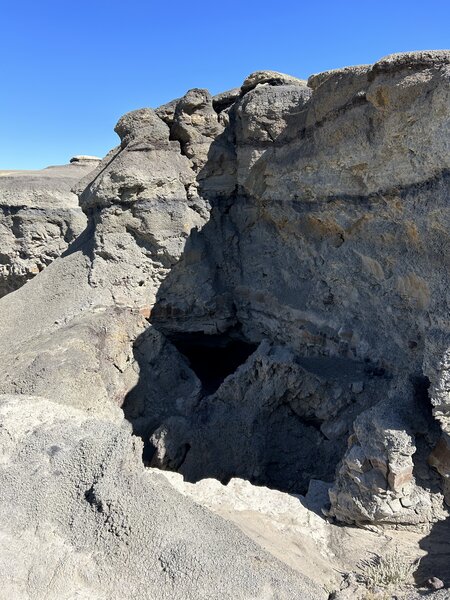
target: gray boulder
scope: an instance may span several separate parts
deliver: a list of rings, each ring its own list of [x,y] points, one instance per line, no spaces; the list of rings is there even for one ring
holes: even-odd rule
[[[302,85],[306,83],[305,81],[286,74],[268,70],[263,70],[261,71],[257,71],[249,75],[244,81],[241,87],[241,93],[244,94],[253,89],[257,86],[267,84],[272,86],[281,85]]]

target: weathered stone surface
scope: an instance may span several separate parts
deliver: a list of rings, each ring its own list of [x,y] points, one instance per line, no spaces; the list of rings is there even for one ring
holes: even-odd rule
[[[429,457],[429,462],[441,475],[446,476],[450,476],[450,445],[449,441],[448,436],[443,436],[438,442],[436,446],[431,453]]]
[[[305,85],[305,81],[286,74],[268,70],[261,71],[257,71],[249,75],[244,81],[241,87],[241,93],[244,94],[259,85],[268,84],[272,86],[289,84],[298,85]]]
[[[122,147],[126,147],[131,142],[137,139],[141,142],[147,142],[154,147],[159,141],[167,146],[168,132],[168,128],[155,111],[149,108],[142,108],[126,114],[120,118],[114,129],[121,139]]]
[[[396,405],[409,406],[415,391],[408,381],[409,377],[428,377],[436,415],[447,428],[448,399],[447,352],[449,299],[445,271],[450,239],[447,233],[449,181],[450,97],[449,53],[395,55],[370,66],[343,69],[316,76],[306,85],[263,85],[243,94],[228,111],[229,121],[219,141],[232,140],[235,152],[220,162],[220,174],[226,165],[227,178],[215,178],[215,160],[208,161],[203,170],[208,173],[199,188],[212,205],[211,218],[198,235],[192,236],[182,258],[161,285],[150,321],[171,338],[201,332],[206,335],[237,331],[247,342],[258,343],[263,339],[289,346],[297,356],[340,358],[363,363],[384,381],[381,389],[369,395],[372,406],[387,399],[386,422],[380,422],[380,450],[389,424],[389,413],[396,422]],[[423,490],[429,500],[421,502],[422,488],[411,475],[416,435],[425,446],[421,455],[431,451],[437,439],[425,435],[414,410],[407,411],[402,430],[408,429],[407,452],[397,455],[382,451],[379,465],[357,484],[352,497],[364,506],[382,506],[365,517],[370,520],[399,511],[400,522],[432,519],[431,492]],[[203,439],[210,417],[215,428],[209,429],[213,448],[218,425],[208,399],[204,402]],[[415,490],[411,507],[411,495],[392,503],[385,489],[399,490],[408,482]],[[347,506],[345,519],[361,520],[361,510]],[[350,456],[350,464],[364,470],[364,452],[359,461]],[[338,469],[337,484],[348,475]],[[245,390],[245,398],[250,396],[253,383]],[[248,448],[241,463],[250,459]],[[429,476],[426,464],[419,467]],[[433,427],[431,416],[425,429]],[[214,143],[208,154],[214,156]]]
[[[49,266],[39,278],[31,281],[12,297],[5,297],[0,325],[2,372],[0,387],[1,392],[40,395],[100,414],[116,413],[128,393],[138,382],[139,367],[133,356],[133,341],[144,331],[149,310],[161,281],[179,257],[191,229],[203,225],[205,218],[187,197],[186,188],[195,178],[189,160],[181,154],[178,142],[169,140],[169,128],[149,108],[122,117],[117,128],[123,137],[123,147],[111,151],[94,171],[78,184],[81,206],[88,217],[88,226],[65,257]]]
[[[156,449],[152,464],[159,467],[179,470],[189,482],[210,476],[225,482],[234,475],[262,485],[266,485],[297,493],[306,493],[310,479],[314,477],[331,481],[338,461],[342,455],[356,415],[370,405],[370,399],[386,385],[385,381],[371,377],[365,372],[364,365],[344,359],[330,359],[326,357],[299,357],[285,347],[273,346],[264,341],[253,355],[233,374],[228,377],[213,395],[203,397],[197,407],[191,405],[188,414],[179,413],[167,421],[154,433],[151,441]],[[352,381],[366,379],[366,394],[357,395],[351,391]],[[222,431],[220,437],[212,432]]]
[[[173,123],[175,114],[175,110],[178,103],[180,100],[179,98],[171,101],[163,105],[162,105],[155,109],[156,114],[170,127]]]
[[[439,68],[450,63],[450,50],[422,50],[424,51],[406,52],[388,55],[380,60],[374,65],[373,70],[375,74],[382,72],[388,73],[400,70],[419,70],[423,68],[435,67]]]
[[[77,156],[71,159],[69,165],[48,168],[40,171],[0,171],[0,297],[16,289],[33,277],[64,252],[70,243],[82,232],[86,225],[86,219],[78,205],[78,199],[71,189],[76,182],[90,172],[100,160],[94,157]]]
[[[239,98],[241,92],[240,88],[235,88],[218,94],[213,97],[213,106],[215,111],[219,113],[233,105],[235,101]]]
[[[87,593],[118,597],[125,583],[118,578],[126,556],[137,557],[126,574],[133,584],[122,597],[141,595],[143,582],[171,597],[196,598],[193,585],[217,577],[211,597],[315,597],[305,580],[270,565],[254,546],[209,514],[180,499],[137,461],[142,448],[121,421],[120,407],[144,442],[143,463],[177,470],[191,481],[213,476],[225,483],[237,476],[280,490],[306,493],[313,479],[329,490],[328,515],[345,523],[423,526],[443,515],[443,499],[449,485],[437,439],[450,431],[450,344],[447,258],[449,250],[450,94],[449,52],[389,56],[373,65],[342,69],[310,77],[308,84],[279,74],[256,74],[236,92],[214,99],[206,90],[192,89],[182,98],[157,109],[142,109],[121,117],[116,129],[122,141],[76,188],[89,225],[65,254],[19,290],[0,301],[0,392],[15,395],[1,414],[2,424],[15,417],[5,440],[6,539],[17,537],[18,571],[9,582],[19,594],[30,570],[53,574],[56,569],[34,557],[59,556],[51,539],[16,536],[23,512],[56,533],[62,546],[88,553],[100,542],[100,557],[82,581],[88,581]],[[33,413],[28,395],[46,396],[36,419],[43,423],[15,439],[18,415]],[[46,449],[58,446],[68,451],[45,454]],[[57,503],[50,511],[47,490]],[[17,502],[17,481],[24,497]]]
[[[171,127],[171,135],[180,142],[182,153],[190,159],[195,172],[198,173],[208,160],[208,152],[212,142],[223,132],[223,127],[219,122],[217,114],[213,107],[213,100],[208,90],[198,89],[192,89],[177,103],[173,123]]]
[[[415,435],[432,435],[428,430],[428,420],[419,404],[411,402],[404,404],[397,398],[395,403],[390,399],[382,401],[372,408],[359,415],[353,425],[354,434],[351,438],[350,445],[339,467],[336,483],[330,490],[332,509],[330,513],[341,521],[362,523],[367,522],[416,523],[425,522],[441,514],[442,499],[440,494],[432,495],[422,481],[417,485],[414,470],[420,478],[419,468],[415,467],[414,458],[417,466],[420,460],[423,468],[426,459],[414,445]]]
[[[2,596],[19,600],[27,598],[57,600],[79,597],[101,600],[146,598],[175,599],[241,599],[271,597],[289,600],[293,597],[323,600],[328,596],[322,589],[263,550],[230,523],[180,495],[160,474],[144,470],[140,457],[140,442],[130,435],[129,425],[90,417],[85,413],[37,397],[0,397],[1,437],[0,496],[0,574],[2,582]]]
[[[433,590],[437,590],[441,589],[445,587],[443,581],[436,577],[432,577],[428,579],[426,583],[428,588]]]

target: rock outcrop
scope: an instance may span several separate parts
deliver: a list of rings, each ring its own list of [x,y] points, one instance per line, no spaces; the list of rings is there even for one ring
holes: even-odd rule
[[[83,559],[91,570],[80,576],[87,593],[118,597],[150,597],[155,588],[168,597],[197,598],[199,588],[206,598],[327,597],[321,589],[283,567],[270,567],[267,556],[223,521],[175,494],[149,466],[178,471],[191,483],[211,476],[225,484],[237,477],[293,495],[307,494],[312,482],[329,493],[318,518],[366,526],[408,526],[418,531],[447,515],[450,474],[448,282],[450,135],[450,51],[395,54],[373,64],[317,74],[305,81],[274,72],[252,73],[240,88],[214,96],[199,88],[155,110],[146,108],[124,115],[115,127],[121,142],[76,188],[88,225],[66,252],[27,284],[0,301],[0,338],[2,421],[7,424],[4,476],[5,509],[1,514],[8,540],[17,537],[18,521],[46,522],[79,569]],[[12,578],[22,595],[26,572],[48,572],[31,547]],[[57,501],[54,511],[31,501],[42,479]],[[13,503],[14,473],[20,470],[21,499]],[[130,586],[125,594],[119,568],[126,559]],[[82,554],[91,552],[96,538],[100,544],[97,563]],[[25,431],[19,427],[22,412],[35,423]],[[38,541],[50,550],[55,540]],[[83,530],[84,546],[76,537]]]
[[[69,165],[48,168],[40,171],[0,171],[0,297],[16,289],[38,273],[66,250],[68,246],[86,227],[86,218],[79,207],[77,197],[70,189],[97,165],[100,159],[88,156],[77,156],[72,158]]]
[[[187,198],[186,189],[195,179],[189,160],[181,154],[179,144],[169,139],[169,128],[148,108],[122,118],[117,127],[123,141],[78,186],[81,206],[88,218],[87,227],[61,259],[52,263],[40,276],[3,300],[5,318],[0,320],[1,353],[3,368],[0,390],[5,393],[22,393],[47,397],[61,403],[84,408],[97,415],[117,412],[127,393],[138,382],[138,367],[133,356],[133,341],[145,330],[147,317],[161,282],[179,257],[191,229],[204,223],[205,203],[200,199]]]
[[[211,218],[199,234],[191,237],[183,257],[160,287],[151,322],[174,341],[192,336],[219,334],[257,344],[265,339],[294,353],[288,362],[296,384],[278,392],[269,391],[279,373],[281,381],[290,381],[279,365],[261,366],[257,353],[241,369],[252,369],[250,361],[259,361],[250,380],[240,369],[212,396],[202,399],[197,411],[183,422],[177,417],[164,423],[154,437],[157,464],[171,463],[180,446],[190,450],[179,468],[195,479],[217,472],[217,455],[223,455],[224,436],[217,436],[217,430],[233,431],[224,464],[232,463],[232,473],[224,468],[224,477],[237,474],[267,485],[304,492],[308,477],[316,475],[330,481],[337,461],[342,459],[331,495],[331,514],[348,522],[426,522],[436,514],[434,504],[443,502],[436,477],[425,463],[439,436],[431,416],[430,399],[445,430],[446,424],[446,317],[449,299],[445,274],[448,251],[449,133],[450,56],[448,52],[423,52],[388,57],[371,66],[352,67],[311,77],[307,83],[275,80],[246,91],[227,110],[228,125],[209,152],[213,165],[205,165],[209,175],[200,188],[212,205]],[[328,404],[317,391],[310,392],[318,408],[296,392],[310,377],[296,366],[306,359],[314,361],[316,371],[326,380]],[[268,392],[270,418],[248,424],[249,401],[261,403],[250,414],[263,415],[264,397],[259,387]],[[191,470],[189,455],[198,455],[208,464]],[[228,405],[235,417],[225,426]],[[269,476],[263,465],[269,463],[276,476]],[[344,457],[343,447],[349,437],[350,445]],[[233,148],[223,152],[224,139]]]

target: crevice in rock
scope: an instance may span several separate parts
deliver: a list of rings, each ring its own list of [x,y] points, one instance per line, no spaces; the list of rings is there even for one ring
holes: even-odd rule
[[[247,342],[236,328],[220,335],[208,335],[202,332],[174,334],[170,336],[164,336],[154,328],[150,328],[137,339],[134,345],[134,356],[140,368],[140,376],[138,384],[127,394],[122,406],[125,418],[131,423],[134,434],[142,439],[144,445],[142,458],[145,465],[150,465],[155,449],[150,440],[151,436],[166,420],[184,414],[187,418],[194,417],[195,407],[201,399],[213,394],[220,386],[226,377],[234,373],[256,349],[258,345]],[[166,466],[170,470],[178,470],[183,464],[190,449],[190,444],[186,443],[179,446]]]
[[[450,537],[450,516],[445,519],[435,522],[427,535],[423,537],[419,544],[420,548],[426,553],[421,559],[418,567],[414,574],[415,581],[420,586],[431,577],[438,575],[447,588],[450,584],[450,546],[448,541]]]
[[[102,504],[98,499],[95,493],[94,487],[94,483],[88,490],[86,490],[84,495],[85,499],[91,506],[93,508],[98,512],[102,513],[103,512],[103,508]]]
[[[292,208],[299,214],[309,213],[326,204],[330,205],[333,204],[344,203],[347,207],[351,205],[360,206],[364,205],[368,211],[376,210],[378,206],[388,203],[389,204],[398,201],[399,196],[403,202],[407,199],[409,195],[420,192],[424,194],[436,194],[439,189],[447,187],[450,180],[450,169],[445,168],[440,170],[436,170],[431,176],[426,179],[419,180],[406,184],[401,187],[385,187],[369,193],[365,195],[345,193],[346,194],[332,194],[321,197],[320,200],[312,198],[307,202],[295,195],[292,199]],[[286,198],[271,198],[271,204],[277,203],[282,207],[286,202]]]
[[[429,394],[430,381],[427,376],[420,375],[412,377],[415,403],[420,412],[421,422],[421,426],[420,431],[415,431],[415,440],[416,452],[412,455],[413,463],[413,474],[417,485],[429,492],[435,493],[439,493],[441,486],[441,482],[439,474],[431,468],[428,462],[429,455],[436,444],[440,436],[440,426],[433,416],[431,400]]]
[[[170,340],[181,354],[187,359],[190,366],[202,383],[203,393],[207,395],[213,394],[220,386],[227,376],[235,372],[240,365],[244,363],[251,354],[256,350],[257,346],[242,339],[232,337],[228,334],[214,335],[208,335],[201,332],[195,333],[185,333],[172,336]]]

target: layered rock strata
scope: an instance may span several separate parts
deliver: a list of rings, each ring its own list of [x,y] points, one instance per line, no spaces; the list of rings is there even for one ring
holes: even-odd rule
[[[0,297],[16,289],[38,273],[66,250],[68,246],[86,227],[86,218],[78,204],[78,197],[70,190],[79,180],[93,170],[100,160],[95,157],[77,156],[72,158],[69,165],[48,168],[40,171],[0,171]]]
[[[225,130],[212,145],[200,189],[212,206],[211,217],[200,233],[191,236],[183,257],[160,287],[151,322],[174,341],[193,336],[228,335],[262,347],[211,396],[204,396],[188,417],[172,417],[154,434],[155,464],[173,465],[193,480],[213,474],[224,479],[234,474],[283,489],[304,492],[307,478],[315,475],[334,482],[331,514],[348,522],[425,522],[439,512],[442,498],[438,476],[427,467],[427,457],[439,439],[439,427],[433,422],[430,405],[446,431],[446,368],[448,289],[445,273],[449,248],[448,221],[450,115],[449,110],[449,52],[425,52],[390,56],[370,66],[352,67],[311,77],[307,83],[278,80],[242,92],[226,110]],[[267,342],[291,354],[287,366],[260,359]],[[324,395],[317,383],[307,383],[309,378],[326,380]],[[309,373],[305,360],[315,366]]]

